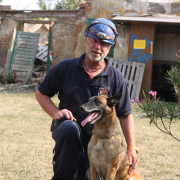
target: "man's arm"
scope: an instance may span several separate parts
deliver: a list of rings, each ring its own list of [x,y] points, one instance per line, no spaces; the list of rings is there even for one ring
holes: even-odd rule
[[[59,120],[65,116],[68,119],[72,120],[76,120],[73,116],[71,112],[69,110],[65,109],[59,110],[53,102],[47,95],[43,95],[38,89],[35,94],[35,96],[40,105],[45,112],[51,117],[55,120]]]
[[[135,141],[135,131],[134,120],[132,114],[130,114],[125,116],[119,117],[119,118],[122,130],[126,140],[127,146],[136,146]],[[130,167],[128,171],[129,174],[131,174],[135,168],[135,166],[137,162],[137,153],[135,149],[128,149],[127,154],[128,154],[128,158]]]

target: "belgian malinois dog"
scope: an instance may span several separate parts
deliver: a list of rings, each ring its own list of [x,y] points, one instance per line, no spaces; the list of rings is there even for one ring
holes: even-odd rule
[[[89,112],[88,117],[80,124],[85,127],[86,123],[94,124],[93,134],[88,145],[88,155],[90,166],[90,180],[96,180],[97,173],[105,180],[143,180],[135,169],[131,175],[128,174],[129,165],[127,157],[127,153],[124,146],[118,125],[118,122],[115,108],[116,104],[121,100],[122,94],[108,98],[105,96],[97,96],[90,98],[88,102],[80,107],[81,112]]]

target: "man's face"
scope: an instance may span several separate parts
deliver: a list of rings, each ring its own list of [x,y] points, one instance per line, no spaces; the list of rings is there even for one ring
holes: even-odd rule
[[[96,62],[94,61],[98,62],[106,57],[109,52],[109,51],[111,47],[111,45],[110,44],[94,38],[92,37],[88,37],[85,44],[86,50],[86,54],[87,56],[90,60]]]

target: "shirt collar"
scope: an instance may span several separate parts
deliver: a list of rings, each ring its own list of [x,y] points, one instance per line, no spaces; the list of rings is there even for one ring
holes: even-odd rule
[[[108,58],[106,56],[105,61],[107,64],[106,69],[101,73],[99,74],[105,76],[109,76],[110,71],[111,67],[110,69],[111,66]],[[83,65],[83,61],[85,57],[86,52],[85,54],[84,52],[84,54],[82,54],[79,58],[77,62],[77,66],[82,67],[80,68],[84,68]]]
[[[83,54],[79,57],[79,58],[77,62],[77,66],[81,67],[82,69],[83,67],[83,61],[85,57],[85,53]]]

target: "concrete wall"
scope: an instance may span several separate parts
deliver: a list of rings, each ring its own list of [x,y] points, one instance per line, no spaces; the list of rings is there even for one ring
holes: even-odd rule
[[[179,2],[177,2],[169,0],[163,1],[165,0],[157,0],[156,2],[149,0],[124,0],[123,4],[124,10],[125,11],[120,13],[124,14],[125,13],[130,13],[147,14],[169,14],[167,15],[175,14],[179,14],[180,4]]]
[[[129,46],[130,30],[130,24],[118,24],[117,26],[117,30],[119,34],[118,35],[116,45],[114,51],[114,57],[115,59],[128,60],[128,50]]]
[[[119,12],[123,13],[124,11],[123,0],[110,0],[112,1],[106,0],[96,0],[92,1],[92,9],[88,16],[92,18],[104,18],[111,19],[112,17],[113,12]]]

